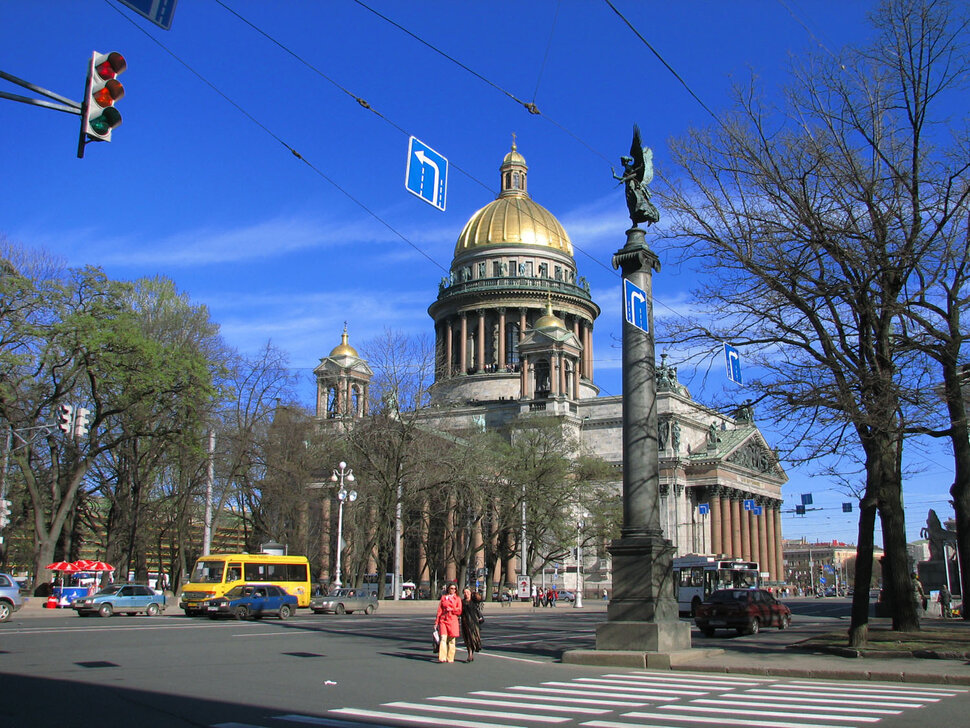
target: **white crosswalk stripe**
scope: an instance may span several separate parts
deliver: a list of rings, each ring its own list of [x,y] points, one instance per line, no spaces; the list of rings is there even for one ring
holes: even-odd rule
[[[500,690],[480,690],[454,695],[434,695],[420,701],[394,701],[372,708],[343,707],[330,710],[325,717],[288,714],[271,717],[277,728],[284,722],[339,728],[348,728],[377,723],[390,726],[435,726],[445,723],[451,728],[551,728],[567,724],[581,728],[684,728],[688,726],[714,726],[726,728],[872,728],[882,720],[969,692],[965,689],[883,684],[867,684],[738,676],[672,674],[668,672],[634,671],[528,685],[513,685]],[[244,723],[221,723],[211,728],[261,728]]]

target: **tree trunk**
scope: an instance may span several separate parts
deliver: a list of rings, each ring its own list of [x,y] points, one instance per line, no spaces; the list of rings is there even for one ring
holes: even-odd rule
[[[870,588],[873,571],[874,537],[874,527],[877,511],[875,498],[867,496],[862,499],[860,506],[854,586],[849,632],[849,647],[861,647],[866,645],[868,637],[868,621],[870,605]]]

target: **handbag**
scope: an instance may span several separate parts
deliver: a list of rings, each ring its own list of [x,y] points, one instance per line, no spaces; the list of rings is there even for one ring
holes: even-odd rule
[[[440,635],[438,630],[437,625],[433,629],[432,633],[433,643],[433,652],[437,653],[439,649],[440,645]]]

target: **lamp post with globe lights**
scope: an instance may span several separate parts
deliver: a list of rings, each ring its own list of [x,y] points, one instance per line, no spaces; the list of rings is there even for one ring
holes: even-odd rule
[[[334,483],[339,483],[339,488],[337,495],[339,503],[338,512],[338,535],[336,557],[334,586],[339,588],[341,584],[341,559],[343,542],[342,535],[343,511],[345,503],[353,503],[357,498],[358,493],[354,490],[346,490],[345,481],[352,484],[355,480],[352,469],[347,468],[347,464],[341,460],[337,469],[333,470],[330,480]]]

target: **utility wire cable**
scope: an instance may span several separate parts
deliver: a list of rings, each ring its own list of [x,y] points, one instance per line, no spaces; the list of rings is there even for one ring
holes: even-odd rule
[[[536,82],[536,86],[533,95],[533,103],[535,103],[537,96],[540,83],[547,63],[558,18],[561,7],[561,0],[557,4],[556,11],[550,29],[549,37],[540,69]]]
[[[312,163],[279,136],[211,82],[204,76],[129,17],[108,0],[104,0],[107,4],[164,51],[254,124],[285,148],[295,157],[322,178],[428,260],[444,272],[448,270],[353,195]]]
[[[636,28],[615,6],[610,0],[604,0],[607,4],[664,66],[699,104],[705,110],[723,127],[723,122],[704,102],[691,88],[681,76],[676,71],[663,57],[644,37]]]
[[[524,101],[511,92],[505,89],[460,61],[414,33],[394,20],[384,15],[360,0],[354,0],[357,4],[398,29],[431,50],[440,55],[490,86],[523,107],[533,115],[540,116],[568,134],[597,156],[609,163],[609,159],[563,126],[541,112],[535,103]]]
[[[407,136],[411,136],[408,131],[372,106],[369,102],[361,98],[319,69],[283,43],[228,6],[221,0],[214,1],[262,36],[352,98],[363,108],[374,113],[395,129]],[[448,164],[490,192],[495,192],[491,186],[460,167],[450,160]],[[582,253],[611,274],[618,275],[608,265],[573,243],[574,250]],[[544,117],[549,121],[592,151],[595,155],[599,153],[567,129],[548,117]],[[548,226],[541,220],[534,217],[531,211],[527,211],[534,224],[549,231]],[[409,35],[416,38],[413,33],[402,28]],[[469,71],[482,79],[483,77],[473,71]],[[380,17],[384,17],[375,11],[371,11]],[[442,265],[435,263],[440,268],[445,269]],[[430,47],[425,41],[417,39]],[[363,3],[358,3],[369,10]],[[393,21],[388,21],[398,27]],[[440,53],[446,57],[450,59],[446,54]],[[492,86],[499,88],[486,80]]]

